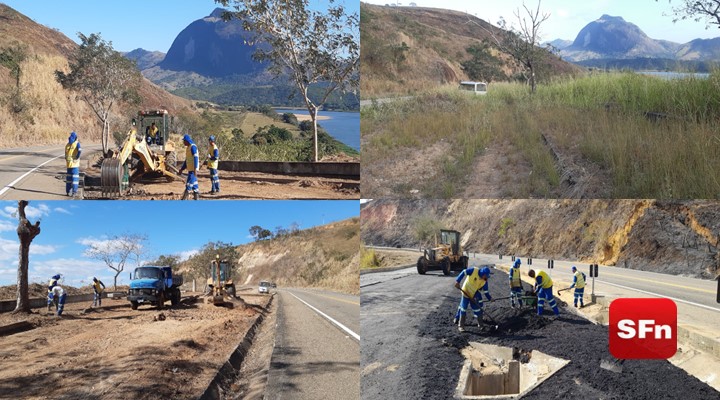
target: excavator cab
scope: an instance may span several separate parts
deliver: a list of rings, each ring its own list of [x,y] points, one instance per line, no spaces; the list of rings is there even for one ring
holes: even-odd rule
[[[207,282],[208,293],[213,295],[213,305],[224,305],[226,295],[230,297],[234,298],[236,294],[235,286],[232,277],[232,265],[226,260],[220,260],[218,255],[211,263],[210,268],[210,277]]]
[[[151,110],[147,111],[139,111],[138,116],[139,122],[138,133],[143,135],[142,140],[144,140],[153,151],[165,153],[166,149],[166,145],[171,127],[172,118],[168,116],[167,110]]]

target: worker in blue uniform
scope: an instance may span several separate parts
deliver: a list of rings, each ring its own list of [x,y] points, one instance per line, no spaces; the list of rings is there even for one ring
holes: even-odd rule
[[[186,199],[191,192],[195,200],[199,200],[199,189],[196,175],[200,165],[197,145],[192,140],[191,135],[185,134],[183,138],[183,142],[186,147],[186,158],[179,172],[182,173],[186,168],[188,171],[186,185],[186,189],[183,195],[182,200]]]
[[[462,294],[460,304],[454,318],[454,323],[458,325],[459,332],[463,332],[466,318],[466,312],[468,305],[470,305],[477,320],[477,325],[481,327],[483,311],[483,303],[482,294],[485,295],[488,301],[492,301],[492,297],[489,293],[487,282],[490,274],[490,269],[487,267],[480,268],[473,266],[464,270],[455,278],[455,287],[462,290]],[[469,301],[472,297],[473,301]]]
[[[215,142],[215,136],[211,135],[209,138],[209,142],[208,157],[207,166],[210,172],[212,189],[211,189],[210,194],[215,194],[220,192],[220,185],[218,172],[219,156],[219,151],[217,146]]]
[[[547,301],[556,316],[559,315],[559,310],[553,295],[552,290],[553,282],[549,275],[544,271],[538,271],[537,273],[531,269],[528,273],[529,277],[535,278],[536,282],[534,288],[535,292],[538,296],[538,305],[537,314],[542,316],[545,301]]]
[[[580,302],[580,308],[584,308],[583,294],[584,296],[584,290],[586,283],[586,275],[582,272],[577,270],[576,266],[572,266],[572,271],[574,276],[573,283],[569,288],[575,288],[574,293],[574,307],[578,307],[577,303]]]
[[[511,307],[515,309],[516,303],[516,299],[519,307],[521,305],[520,301],[523,293],[523,289],[521,280],[520,271],[521,260],[517,257],[509,273],[510,293]]]
[[[64,289],[59,285],[55,285],[49,295],[50,299],[57,299],[57,310],[56,315],[61,316],[63,312],[64,306],[66,299],[66,293]]]
[[[66,177],[66,192],[67,196],[74,197],[77,193],[79,185],[79,168],[81,152],[81,147],[76,132],[71,132],[65,147],[65,157],[67,170]]]
[[[47,308],[49,312],[53,303],[53,299],[52,292],[53,288],[58,285],[58,281],[59,281],[61,277],[60,274],[55,274],[57,275],[52,276],[48,283]]]

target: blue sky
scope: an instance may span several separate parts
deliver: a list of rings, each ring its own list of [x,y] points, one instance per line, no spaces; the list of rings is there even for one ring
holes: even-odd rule
[[[75,286],[86,285],[95,275],[107,284],[112,282],[113,272],[101,262],[83,256],[88,243],[103,241],[114,235],[134,233],[147,235],[147,259],[153,259],[159,255],[178,254],[187,258],[208,242],[222,241],[242,244],[253,240],[249,234],[249,226],[258,225],[271,230],[278,226],[286,227],[297,221],[302,229],[359,216],[359,201],[325,200],[306,201],[292,200],[287,201],[114,201],[31,201],[26,211],[31,222],[41,219],[41,234],[35,238],[31,247],[29,276],[31,282],[45,282],[55,273],[64,273],[65,283]],[[14,214],[18,202],[0,201],[0,285],[14,284],[16,280],[18,257],[17,220]],[[127,282],[127,270],[119,276],[119,282]]]
[[[704,22],[682,21],[673,24],[671,17],[662,14],[670,14],[673,5],[678,5],[680,1],[674,0],[671,4],[666,0],[593,0],[589,1],[577,0],[542,0],[541,10],[551,13],[551,18],[541,27],[542,41],[549,41],[559,38],[573,41],[581,29],[590,22],[598,19],[604,14],[623,17],[627,21],[636,24],[652,39],[662,39],[682,43],[698,38],[712,38],[720,36],[720,29],[712,27],[706,30]],[[517,0],[403,0],[401,4],[406,5],[413,1],[419,6],[441,8],[467,12],[494,24],[503,16],[509,21],[514,18],[513,13],[517,8],[522,8],[523,1]],[[367,0],[368,3],[384,5],[392,2],[385,0]],[[529,8],[537,7],[537,0],[525,0]]]
[[[219,5],[213,0],[115,0],[109,1],[87,0],[0,0],[4,3],[39,23],[59,30],[71,39],[77,42],[77,32],[87,34],[100,32],[104,39],[113,42],[113,47],[119,51],[128,51],[138,48],[167,52],[176,36],[193,21],[207,16]],[[340,0],[348,9],[357,11],[360,3],[356,0]],[[311,8],[324,8],[327,4],[327,0],[310,0]]]

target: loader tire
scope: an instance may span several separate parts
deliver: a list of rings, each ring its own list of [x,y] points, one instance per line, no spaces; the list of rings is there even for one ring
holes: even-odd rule
[[[236,290],[234,285],[230,285],[226,290],[227,294],[232,297],[236,297]]]
[[[447,258],[442,261],[442,270],[443,274],[447,276],[452,274],[452,263],[449,258],[448,260]]]
[[[418,258],[417,265],[417,270],[419,274],[424,275],[427,271],[427,267],[425,259],[423,256],[422,256]]]
[[[462,269],[467,269],[468,267],[469,259],[470,258],[466,256],[462,256],[460,260],[461,261],[461,265]]]
[[[166,170],[171,171],[177,171],[177,153],[174,151],[169,151],[165,159],[166,169]]]

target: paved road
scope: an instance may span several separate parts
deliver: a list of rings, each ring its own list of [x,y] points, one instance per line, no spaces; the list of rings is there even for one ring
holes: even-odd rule
[[[418,335],[417,330],[418,325],[423,323],[427,315],[438,307],[451,293],[452,277],[443,276],[441,272],[428,272],[425,276],[419,275],[413,268],[399,271],[365,274],[360,277],[362,290],[361,299],[362,306],[360,316],[364,336],[361,345],[361,391],[363,399],[420,399],[425,395],[423,385],[429,379],[433,379],[432,372],[417,368],[427,356],[437,351],[438,341],[431,337]]]
[[[720,312],[720,304],[716,303],[717,281],[664,274],[618,267],[599,265],[599,277],[595,279],[595,293],[613,292],[618,288],[648,295],[654,295],[668,297],[678,302],[712,311]],[[558,279],[568,282],[572,281],[571,265],[575,265],[588,276],[588,288],[590,288],[589,267],[587,263],[555,260],[553,270],[547,269],[547,259],[533,259],[532,267],[549,271],[554,279]],[[472,253],[471,264],[500,263],[511,264],[510,258],[505,255],[501,261],[497,255]],[[395,276],[416,273],[414,267],[404,270],[395,271]],[[369,273],[364,282],[361,277],[361,286],[370,284],[374,278]],[[521,258],[523,265],[522,271],[526,272],[529,267],[527,263],[527,257]],[[591,289],[587,289],[588,294]]]
[[[64,146],[55,145],[53,146],[38,146],[26,148],[0,149],[0,199],[7,200],[32,199],[44,200],[53,199],[67,199],[65,192],[65,174],[66,168],[64,158]],[[83,152],[81,164],[81,171],[87,164],[87,160],[91,158],[91,154],[100,149],[100,145],[83,145]]]
[[[359,338],[360,324],[360,302],[358,297],[326,291],[315,290],[283,289],[278,291],[278,315],[275,348],[273,352],[266,393],[269,399],[356,399],[360,397],[360,342]],[[310,306],[314,307],[346,328],[341,328],[314,310]]]

